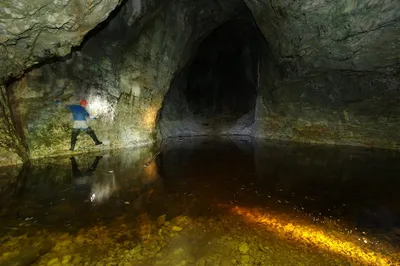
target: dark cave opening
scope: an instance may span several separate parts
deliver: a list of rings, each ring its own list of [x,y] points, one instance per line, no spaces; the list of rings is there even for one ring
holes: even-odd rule
[[[245,33],[245,28],[240,29],[241,26],[240,21],[234,21],[225,25],[213,33],[200,44],[197,54],[190,67],[187,79],[186,92],[186,99],[191,109],[195,115],[201,115],[214,116],[222,114],[233,115],[240,115],[245,113],[254,108],[254,103],[256,95],[255,71],[257,55],[249,42],[254,38],[243,37],[241,33]]]
[[[181,71],[176,74],[164,99],[163,107],[160,112],[159,121],[161,133],[164,137],[173,136],[200,135],[250,135],[254,121],[254,113],[256,100],[258,92],[258,80],[261,49],[266,42],[251,16],[243,16],[229,21],[215,30],[198,44],[197,49],[192,58]]]

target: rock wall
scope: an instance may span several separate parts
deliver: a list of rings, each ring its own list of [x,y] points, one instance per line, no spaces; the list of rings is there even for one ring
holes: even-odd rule
[[[0,9],[0,59],[2,63],[0,66],[0,83],[6,82],[9,79],[19,75],[28,68],[43,61],[53,56],[63,56],[67,55],[71,52],[71,48],[79,45],[86,34],[100,23],[105,20],[108,16],[119,4],[121,0],[40,0],[36,1],[28,0],[17,1],[13,0],[3,0]]]
[[[139,37],[124,55],[125,60],[122,62],[121,85],[124,91],[135,92],[137,84],[142,88],[146,88],[151,90],[153,95],[157,95],[159,103],[157,107],[159,108],[164,95],[169,89],[172,78],[177,71],[181,70],[192,56],[198,45],[210,32],[233,17],[239,15],[245,7],[240,0],[228,1],[195,1],[177,0],[172,2],[162,10],[158,14],[154,19],[143,28]],[[171,16],[171,14],[178,14],[178,16]]]
[[[167,2],[162,6],[155,3],[146,5],[146,14],[142,15],[143,6],[137,11],[132,1],[127,2],[122,8],[121,12],[104,27],[87,40],[80,51],[74,53],[65,60],[44,65],[29,72],[20,80],[12,84],[9,88],[13,110],[23,133],[25,143],[29,150],[30,158],[52,156],[69,153],[71,122],[71,114],[64,109],[64,105],[75,103],[84,98],[89,101],[88,111],[97,116],[97,120],[90,121],[90,124],[105,145],[98,147],[93,146],[92,140],[83,133],[78,137],[77,152],[88,151],[99,149],[120,148],[146,144],[156,141],[158,132],[156,125],[157,112],[161,107],[164,95],[168,89],[174,73],[186,63],[201,38],[236,14],[240,13],[240,9],[245,7],[241,1],[234,1],[227,5],[219,5],[213,1],[199,1],[194,4],[188,1],[180,0]],[[61,104],[57,105],[54,99],[61,99]],[[169,14],[180,14],[179,19]]]
[[[398,138],[396,134],[398,122],[399,76],[399,62],[400,10],[396,1],[355,1],[351,0],[331,1],[259,1],[245,0],[269,44],[270,54],[264,53],[264,63],[261,67],[260,90],[257,107],[257,117],[256,136],[258,137],[306,142],[341,144],[369,146],[385,148],[398,148]]]
[[[118,69],[107,56],[100,58],[93,58],[81,53],[75,53],[73,58],[65,62],[59,62],[41,67],[30,72],[21,80],[10,87],[12,94],[11,98],[14,108],[14,113],[20,122],[25,138],[26,143],[29,148],[31,158],[35,158],[68,153],[72,123],[71,113],[64,107],[68,104],[79,104],[80,99],[87,99],[89,103],[88,112],[98,118],[94,120],[89,120],[89,124],[95,131],[100,140],[104,142],[103,146],[95,147],[89,136],[82,132],[78,138],[76,150],[78,152],[102,149],[137,146],[154,142],[156,134],[154,118],[157,110],[151,108],[151,94],[141,93],[144,99],[140,101],[132,99],[131,95],[121,90]],[[60,99],[62,104],[56,104],[54,99]]]
[[[107,17],[120,1],[112,0],[80,1],[76,0],[54,1],[16,1],[6,0],[0,9],[0,59],[3,63],[0,67],[0,84],[10,84],[11,79],[25,71],[26,75],[1,91],[8,91],[2,101],[2,134],[0,138],[0,164],[19,162],[26,159],[67,153],[71,122],[70,114],[53,101],[58,97],[63,104],[76,103],[82,98],[89,99],[89,110],[100,119],[91,122],[98,135],[106,144],[105,148],[127,147],[155,141],[157,137],[157,114],[174,77],[189,61],[204,38],[215,29],[231,19],[239,16],[249,8],[268,44],[260,55],[262,59],[257,68],[256,137],[301,141],[397,148],[396,130],[398,109],[397,105],[400,62],[400,46],[398,40],[400,33],[400,10],[396,0],[289,1],[249,0],[190,1],[186,0],[127,0],[111,15],[112,19],[90,31]],[[78,150],[82,151],[94,149],[90,140],[82,135],[78,141]],[[90,30],[79,50],[58,61],[48,59],[55,55],[62,56],[69,54],[71,47],[79,45]]]
[[[344,74],[338,73],[322,75],[314,78],[302,79],[296,82],[278,80],[266,98],[259,97],[256,130],[256,137],[304,142],[354,145],[394,149],[399,149],[399,139],[397,135],[400,111],[399,102],[400,98],[399,83],[399,76],[374,74]]]
[[[400,32],[400,9],[397,0],[340,0],[336,1],[322,0],[277,1],[271,0],[244,0],[252,12],[260,29],[270,44],[271,49],[279,64],[283,64],[284,68],[292,78],[300,77],[332,71],[341,70],[386,72],[394,69],[398,69],[400,65],[400,47],[398,39]]]

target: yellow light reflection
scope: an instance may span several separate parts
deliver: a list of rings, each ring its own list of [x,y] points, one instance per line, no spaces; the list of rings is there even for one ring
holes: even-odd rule
[[[367,265],[396,265],[391,258],[379,253],[360,247],[356,243],[345,240],[338,237],[330,236],[326,234],[321,230],[304,225],[295,225],[279,217],[271,215],[267,215],[255,210],[251,210],[240,207],[235,207],[231,209],[234,213],[244,217],[249,221],[258,223],[267,226],[269,230],[281,237],[290,239],[327,251],[343,256],[350,260]]]
[[[158,172],[158,170],[156,162],[154,160],[145,168],[144,169],[144,173],[143,180],[144,184],[149,184],[157,181],[159,177]]]
[[[117,185],[116,180],[114,173],[109,173],[106,175],[99,175],[93,178],[91,190],[91,194],[90,199],[92,202],[101,203],[108,200],[116,190],[117,189]]]
[[[158,109],[153,107],[149,107],[144,114],[143,119],[143,123],[146,127],[153,128],[154,128],[156,124],[156,120],[157,114]]]

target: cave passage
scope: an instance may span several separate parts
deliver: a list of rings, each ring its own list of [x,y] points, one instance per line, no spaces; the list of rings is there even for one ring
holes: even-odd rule
[[[176,74],[166,95],[160,117],[161,132],[164,136],[193,135],[250,134],[251,127],[254,121],[254,112],[257,93],[257,81],[260,50],[265,41],[251,17],[231,20],[214,31],[199,43],[197,51],[192,58],[181,71]]]
[[[246,32],[253,33],[249,27],[250,31],[246,31],[246,27],[241,27],[240,22],[235,21],[229,23],[213,33],[202,43],[194,60],[191,64],[188,74],[186,92],[186,99],[192,112],[197,115],[213,116],[224,115],[240,115],[245,113],[254,108],[254,104],[256,93],[255,75],[254,68],[257,61],[257,51],[253,49],[251,43],[254,38],[253,36],[243,36]]]

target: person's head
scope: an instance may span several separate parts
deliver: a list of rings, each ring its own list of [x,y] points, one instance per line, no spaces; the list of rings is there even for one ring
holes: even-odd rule
[[[88,103],[87,101],[83,99],[83,100],[80,101],[80,105],[85,108],[86,108],[86,107]]]

